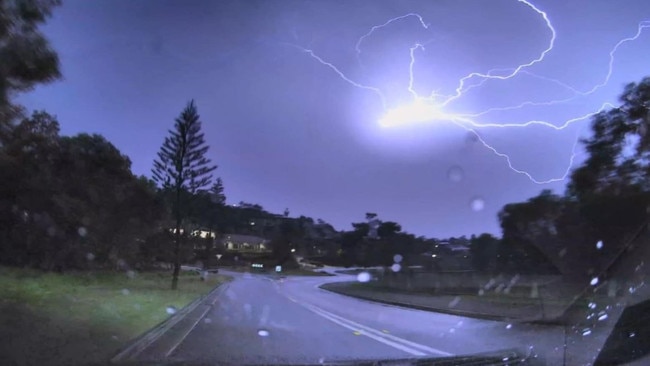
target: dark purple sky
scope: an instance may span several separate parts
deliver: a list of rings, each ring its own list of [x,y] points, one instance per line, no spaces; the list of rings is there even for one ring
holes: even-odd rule
[[[153,159],[170,126],[190,98],[196,99],[213,161],[219,165],[217,174],[223,178],[229,203],[249,201],[279,213],[287,206],[293,217],[302,214],[327,220],[341,230],[362,219],[365,212],[377,212],[382,219],[399,221],[407,231],[420,235],[442,237],[483,232],[500,233],[495,213],[506,203],[523,200],[546,188],[563,191],[564,182],[541,185],[510,169],[506,160],[490,151],[461,126],[445,121],[381,129],[377,122],[385,112],[377,93],[353,86],[299,48],[308,48],[354,81],[381,89],[391,109],[408,101],[409,49],[417,42],[427,42],[424,51],[416,50],[413,89],[420,95],[453,94],[460,78],[472,72],[485,72],[495,68],[514,68],[537,58],[548,45],[551,34],[540,15],[518,0],[334,1],[198,1],[67,0],[44,29],[61,56],[64,80],[38,89],[20,98],[31,109],[45,109],[59,117],[63,133],[94,132],[104,135],[132,160],[135,173],[149,175]],[[574,96],[566,87],[540,77],[557,79],[583,92],[606,80],[610,52],[619,40],[636,35],[639,21],[650,18],[650,4],[647,0],[611,1],[542,1],[532,2],[541,10],[546,11],[557,33],[555,46],[545,59],[512,79],[487,81],[450,104],[447,113],[477,113],[492,107],[514,106],[529,100],[540,102]],[[511,157],[512,166],[541,181],[561,177],[567,169],[576,135],[588,132],[588,122],[581,121],[559,131],[544,126],[475,128],[485,142]],[[477,123],[520,123],[539,119],[556,125],[598,109],[605,102],[615,102],[623,84],[650,74],[650,27],[637,40],[623,44],[616,52],[610,82],[592,94],[563,103],[490,113],[471,119]],[[414,11],[421,15],[430,28],[424,29],[415,17],[408,17],[378,30],[363,41],[360,67],[354,45],[371,27]],[[476,197],[485,205],[480,211],[471,209]],[[449,179],[449,170],[462,172],[462,179]]]

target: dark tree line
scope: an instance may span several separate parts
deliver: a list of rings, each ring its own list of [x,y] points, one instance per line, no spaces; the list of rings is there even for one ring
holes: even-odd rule
[[[152,183],[147,178],[134,176],[130,169],[131,161],[100,135],[81,134],[69,137],[59,135],[59,124],[54,117],[44,112],[35,112],[30,118],[26,118],[10,129],[7,142],[0,149],[0,187],[3,195],[0,204],[0,233],[3,244],[0,248],[0,261],[6,264],[35,267],[44,269],[87,268],[98,264],[118,266],[117,262],[135,258],[138,254],[138,246],[131,244],[145,239],[163,217],[164,207]]]
[[[647,225],[650,205],[650,84],[650,78],[645,78],[638,83],[628,83],[620,97],[621,106],[596,114],[591,121],[591,135],[581,141],[588,155],[586,160],[570,174],[565,194],[555,194],[547,190],[526,201],[505,205],[499,214],[499,219],[503,236],[498,246],[497,257],[485,258],[488,249],[481,244],[476,250],[478,267],[483,268],[493,259],[498,263],[498,269],[529,270],[538,271],[555,267],[563,274],[577,277],[588,276],[605,270],[621,252],[635,235]]]

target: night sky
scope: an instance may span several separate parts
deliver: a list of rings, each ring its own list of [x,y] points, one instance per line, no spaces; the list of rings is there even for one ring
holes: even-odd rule
[[[389,109],[408,103],[410,48],[419,42],[425,48],[414,50],[413,89],[418,95],[453,95],[460,79],[469,73],[516,67],[536,59],[548,46],[552,34],[540,14],[518,0],[334,1],[195,1],[66,0],[44,29],[60,55],[64,79],[23,96],[19,100],[31,109],[43,109],[58,116],[64,134],[101,133],[132,159],[134,173],[149,175],[153,160],[173,120],[192,97],[196,100],[213,161],[219,165],[217,175],[223,178],[229,203],[243,201],[261,204],[267,210],[322,218],[341,230],[373,211],[382,219],[398,221],[410,233],[438,237],[486,232],[500,234],[496,214],[504,204],[527,199],[545,188],[563,192],[565,182],[538,184],[510,169],[506,160],[481,144],[481,140],[461,126],[445,119],[382,128],[378,122],[385,112],[381,99],[374,91],[353,86],[304,50],[308,49],[352,81],[379,89]],[[553,49],[543,59],[510,79],[485,81],[448,105],[444,113],[475,114],[490,108],[573,98],[567,102],[491,112],[471,119],[474,123],[517,124],[536,119],[557,125],[597,110],[605,102],[616,102],[624,84],[650,75],[650,27],[638,39],[623,44],[616,50],[611,78],[607,79],[610,50],[622,39],[636,35],[640,21],[650,18],[649,1],[558,1],[533,1],[533,5],[546,12],[557,35]],[[482,140],[510,158],[512,166],[540,182],[562,177],[567,170],[577,136],[588,133],[588,119],[558,130],[542,126],[474,128]],[[360,55],[354,46],[372,27],[410,13],[418,13],[429,28],[424,28],[416,16],[408,16],[376,31],[362,41]],[[577,95],[568,88],[586,92],[607,80],[607,84],[588,95]],[[585,158],[578,147],[575,164]],[[479,77],[467,82],[478,85]]]

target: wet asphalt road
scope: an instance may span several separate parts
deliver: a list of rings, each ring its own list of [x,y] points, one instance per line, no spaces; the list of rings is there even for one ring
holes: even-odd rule
[[[317,287],[325,282],[354,280],[353,276],[319,277],[290,277],[282,279],[269,276],[232,273],[236,279],[227,286],[210,308],[169,355],[168,360],[216,363],[280,363],[289,364],[329,362],[357,360],[398,359],[414,357],[439,357],[487,352],[516,347],[525,348],[533,345],[549,364],[561,364],[562,357],[563,331],[557,327],[499,322],[408,309],[369,302],[331,293]]]

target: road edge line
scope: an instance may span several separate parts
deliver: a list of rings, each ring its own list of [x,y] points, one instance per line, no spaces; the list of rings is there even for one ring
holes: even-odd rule
[[[132,342],[110,359],[111,364],[134,358],[157,340],[166,332],[179,322],[192,311],[202,302],[218,291],[228,287],[230,281],[221,283],[218,285],[208,293],[199,297],[187,305],[170,317],[164,320],[158,324],[134,339]]]
[[[165,355],[165,357],[169,357],[176,349],[187,337],[192,331],[211,309],[212,307],[207,305],[205,311],[201,314],[193,324],[186,332],[176,344],[172,347],[169,350]]]

